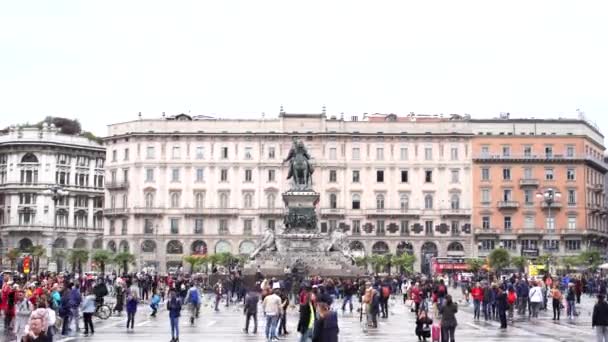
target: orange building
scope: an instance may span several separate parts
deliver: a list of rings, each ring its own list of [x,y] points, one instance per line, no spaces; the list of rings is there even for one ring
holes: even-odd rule
[[[604,248],[608,241],[607,212],[604,202],[604,180],[608,168],[603,159],[603,137],[596,128],[581,120],[480,120],[475,123],[476,134],[472,141],[473,166],[472,170],[473,192],[472,220],[478,252],[482,257],[497,247],[504,247],[514,255],[536,256],[549,253],[557,256],[574,255],[591,247]]]

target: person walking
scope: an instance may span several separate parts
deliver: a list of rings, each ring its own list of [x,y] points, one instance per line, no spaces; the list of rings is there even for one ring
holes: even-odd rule
[[[312,288],[308,287],[307,290],[306,297],[304,301],[300,306],[300,315],[298,323],[297,331],[301,334],[300,342],[309,342],[312,338],[312,334],[316,317],[315,305],[313,302],[312,294],[311,292]]]
[[[115,291],[116,297],[116,301],[115,305],[113,309],[113,312],[115,312],[120,316],[122,313],[124,306],[124,289],[122,280],[118,279],[116,283]]]
[[[281,299],[279,296],[280,288],[277,281],[274,286],[273,293],[265,297],[263,303],[263,311],[266,318],[266,328],[265,335],[268,342],[274,341],[278,341],[277,332],[277,326],[279,318],[282,314]]]
[[[508,298],[507,293],[502,290],[503,289],[497,288],[498,294],[496,300],[496,307],[498,312],[499,320],[501,325],[500,326],[501,329],[507,329],[507,311],[509,307]]]
[[[561,312],[562,304],[563,297],[559,289],[558,284],[555,284],[551,292],[552,302],[553,316],[553,320],[560,320],[560,316]]]
[[[518,306],[518,314],[523,316],[524,315],[525,315],[529,299],[529,287],[527,281],[523,279],[520,279],[516,287],[517,291],[517,296],[519,305]]]
[[[531,317],[534,318],[538,318],[538,314],[543,301],[542,294],[542,290],[538,283],[539,282],[532,282],[533,287],[530,289],[529,294],[530,303],[531,309]]]
[[[224,287],[220,279],[218,281],[214,287],[215,297],[215,309],[214,309],[216,312],[219,311],[219,306],[222,296],[224,293]]]
[[[483,292],[483,301],[482,303],[484,316],[484,320],[487,321],[490,319],[491,309],[491,305],[493,301],[494,303],[494,293],[489,285],[485,284],[484,283]]]
[[[457,321],[455,315],[458,311],[458,307],[457,303],[454,303],[450,294],[445,297],[445,304],[441,307],[439,309],[441,316],[441,332],[442,342],[455,342],[455,330],[457,326]]]
[[[22,337],[26,335],[25,329],[27,324],[28,324],[29,318],[34,309],[33,305],[28,298],[26,298],[23,291],[18,291],[16,295],[15,312],[15,320],[13,330],[14,333],[17,338],[17,341],[21,341]]]
[[[353,305],[352,300],[353,296],[356,292],[356,288],[355,287],[351,282],[352,281],[348,280],[345,285],[344,288],[344,296],[342,308],[342,312],[344,313],[346,308],[346,305],[348,302],[351,314],[353,310]],[[405,299],[404,302],[405,304]]]
[[[84,298],[81,310],[83,314],[84,328],[85,331],[84,334],[85,337],[89,336],[89,330],[91,335],[95,334],[94,333],[94,328],[92,318],[96,308],[96,301],[97,297],[95,293],[90,293]]]
[[[431,337],[431,329],[433,321],[432,319],[428,317],[426,310],[421,310],[417,318],[416,323],[416,327],[415,332],[418,339],[420,341],[426,342],[426,339]]]
[[[410,293],[410,299],[413,300],[414,304],[414,311],[417,315],[419,313],[420,307],[422,300],[422,291],[420,290],[419,283],[415,283],[415,285],[411,288]]]
[[[513,286],[509,284],[507,294],[508,314],[508,320],[510,320],[512,324],[514,320],[514,313],[515,307],[517,300],[517,295]]]
[[[187,303],[189,308],[190,314],[190,324],[193,325],[195,320],[199,316],[200,304],[200,299],[201,295],[199,290],[193,282],[187,292],[186,299],[186,305]]]
[[[161,301],[161,298],[156,289],[154,291],[153,289],[153,294],[151,300],[150,307],[152,310],[151,317],[156,317],[157,312]]]
[[[131,291],[127,297],[126,305],[127,317],[127,331],[130,327],[131,331],[134,329],[134,318],[137,310],[138,300],[136,296],[137,292],[133,291]]]
[[[177,296],[175,289],[171,289],[169,294],[169,298],[167,302],[167,309],[169,313],[170,322],[171,328],[171,334],[172,338],[170,342],[179,342],[179,318],[181,314],[182,304],[181,300]]]
[[[248,334],[250,318],[251,320],[252,318],[254,323],[253,334],[257,333],[258,324],[257,313],[259,298],[258,294],[252,290],[246,295],[244,309],[244,313],[246,320],[245,327],[243,331]]]
[[[287,312],[289,305],[290,302],[288,297],[287,292],[284,288],[280,295],[281,301],[281,303],[282,313],[280,317],[279,331],[279,335],[284,336],[289,334],[289,333],[286,329],[287,324],[286,322],[287,316]]]
[[[381,313],[381,318],[388,318],[388,302],[390,298],[391,294],[391,288],[387,281],[381,287],[380,291],[381,291],[380,303]]]
[[[336,312],[330,310],[329,304],[324,302],[319,302],[317,306],[319,314],[319,319],[315,323],[313,330],[313,335],[312,342],[338,342],[338,338],[339,330],[338,320]]]
[[[574,284],[569,282],[566,296],[567,306],[567,314],[569,319],[573,320],[576,312],[575,302],[576,298],[574,286]]]
[[[481,303],[483,302],[484,296],[484,291],[481,286],[479,282],[477,282],[475,286],[471,289],[471,295],[473,299],[474,309],[474,317],[475,321],[480,319],[481,307]]]
[[[596,342],[608,342],[608,303],[606,303],[604,295],[598,295],[598,300],[593,309],[592,318],[592,327],[596,332]]]

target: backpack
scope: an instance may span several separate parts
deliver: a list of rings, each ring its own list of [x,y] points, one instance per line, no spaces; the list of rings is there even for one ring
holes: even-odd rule
[[[514,304],[516,300],[516,296],[514,292],[509,292],[507,298],[508,303],[512,305],[513,304]]]
[[[391,297],[390,296],[390,292],[391,292],[389,287],[387,286],[383,286],[382,289],[382,297],[385,298]]]
[[[446,287],[444,285],[440,285],[438,289],[438,295],[445,295],[446,291]]]
[[[194,304],[198,304],[199,302],[199,294],[197,289],[195,289],[190,291],[189,301]]]

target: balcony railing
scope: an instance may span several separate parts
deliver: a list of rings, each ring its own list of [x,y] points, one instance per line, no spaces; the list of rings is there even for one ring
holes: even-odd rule
[[[500,209],[515,209],[519,208],[519,202],[515,201],[500,201],[497,203],[497,207]]]
[[[447,209],[440,209],[440,215],[445,216],[470,216],[471,214],[471,209],[460,208],[456,209],[449,208]]]
[[[420,209],[400,209],[402,208],[394,209],[388,209],[364,209],[364,213],[369,216],[420,216]]]
[[[473,156],[474,161],[483,161],[490,162],[494,161],[498,162],[505,161],[520,161],[524,162],[528,161],[533,162],[544,162],[548,161],[555,162],[561,162],[584,161],[587,163],[591,163],[595,166],[604,170],[608,170],[608,164],[601,159],[596,158],[592,156],[586,156],[582,155],[578,156],[569,156],[561,154],[549,154],[549,155],[541,153],[527,154],[511,154],[507,155],[484,153],[478,153]]]
[[[131,211],[133,214],[138,215],[159,215],[163,214],[166,210],[165,208],[155,207],[134,207]]]
[[[479,228],[474,228],[474,231],[476,235],[495,235],[499,233],[497,229],[495,228],[483,228],[477,227]]]
[[[549,209],[547,208],[556,209],[561,209],[562,207],[562,203],[560,202],[553,202],[550,204],[546,202],[542,202],[541,207],[544,209]]]
[[[339,216],[344,216],[345,214],[345,209],[341,208],[321,208],[320,210],[320,214],[324,216],[330,216],[334,215]]]
[[[75,232],[99,232],[103,231],[103,227],[86,227],[64,226],[40,225],[0,225],[0,231],[17,232],[35,232],[33,231],[42,232],[54,232],[58,231]]]
[[[106,182],[106,184],[105,185],[108,190],[115,190],[128,189],[129,187],[129,183],[127,182]]]
[[[103,211],[104,216],[127,215],[130,211],[129,208],[104,208]]]
[[[540,181],[537,179],[520,179],[520,182],[519,180],[520,187],[537,187],[540,185]]]

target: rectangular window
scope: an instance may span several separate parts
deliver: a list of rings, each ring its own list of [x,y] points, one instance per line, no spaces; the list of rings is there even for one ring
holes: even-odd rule
[[[481,156],[485,158],[489,157],[490,155],[489,150],[489,146],[482,146],[481,149]]]
[[[452,147],[451,150],[451,160],[456,161],[454,160],[458,160],[458,148],[456,147]]]
[[[559,250],[559,240],[543,240],[543,248],[544,250],[555,251]]]
[[[505,157],[510,157],[511,155],[511,147],[508,145],[504,145],[506,146],[502,146],[502,156]]]
[[[424,152],[425,150],[425,160],[430,161],[428,160],[432,160],[432,147],[425,147]]]
[[[221,150],[221,159],[228,159],[228,147],[222,147]]]
[[[503,201],[511,201],[512,199],[512,190],[508,189],[503,189]]]
[[[180,169],[178,168],[173,168],[172,170],[172,174],[171,181],[174,182],[179,182],[180,180]]]
[[[267,221],[267,227],[273,230],[275,229],[275,221],[274,219],[270,219],[268,220]]]
[[[512,224],[511,217],[509,216],[505,216],[504,219],[504,230],[506,231],[510,231],[512,228]]]
[[[459,183],[459,170],[451,170],[451,183]]]
[[[268,182],[275,182],[276,176],[276,171],[274,170],[268,170]]]
[[[329,149],[329,159],[332,160],[336,160],[337,158],[337,149],[334,147],[333,147]]]
[[[570,181],[574,181],[576,177],[575,176],[575,169],[573,169],[569,168],[568,170],[567,168],[567,180]]]
[[[352,234],[355,235],[360,235],[361,233],[360,224],[360,220],[353,220],[352,223]]]
[[[517,245],[516,240],[500,240],[500,241],[502,244],[504,249],[511,250],[515,250],[517,249]]]
[[[575,230],[577,229],[576,218],[575,216],[569,216],[568,219],[568,230]]]
[[[431,179],[433,178],[432,175],[432,171],[430,170],[425,170],[425,183],[432,183],[433,180]]]
[[[408,155],[408,148],[404,147],[403,146],[400,150],[400,160],[408,160],[409,156]]]
[[[147,168],[146,171],[146,182],[154,182],[154,169],[150,168]]]
[[[490,190],[488,189],[482,189],[481,192],[481,202],[486,204],[490,203],[491,199],[490,198]]]
[[[177,218],[171,218],[170,221],[170,233],[173,234],[179,234],[179,219]]]
[[[481,240],[481,250],[487,251],[490,250],[494,250],[495,248],[495,240]]]
[[[251,219],[245,219],[243,222],[243,234],[248,236],[253,234],[253,220]]]
[[[225,219],[220,219],[219,222],[218,233],[221,235],[225,235],[229,234],[228,225],[228,221]]]
[[[425,234],[428,235],[433,235],[433,221],[425,221]]]
[[[532,174],[532,168],[527,167],[525,168],[524,169],[524,179],[530,179],[534,178],[532,176],[533,172]]]
[[[409,235],[409,221],[405,220],[401,220],[400,223],[400,235],[404,236],[405,235]]]
[[[510,168],[503,168],[503,180],[511,180],[511,172]]]
[[[529,158],[532,156],[532,147],[530,146],[524,146],[523,150],[524,154],[524,157]]]
[[[155,150],[154,146],[147,146],[146,151],[146,159],[154,159],[155,157]]]
[[[117,150],[113,150],[112,153],[112,161],[115,162],[117,161]]]
[[[244,159],[247,160],[251,160],[253,158],[252,155],[252,147],[245,147]]]
[[[401,183],[408,183],[408,170],[401,170]]]
[[[490,217],[488,216],[483,216],[482,219],[482,227],[485,231],[486,230],[490,229]]]
[[[202,218],[198,218],[194,220],[194,234],[203,234],[203,222],[204,222]]]
[[[377,180],[375,180],[379,183],[383,183],[384,181],[384,171],[382,170],[377,170]]]
[[[385,221],[383,220],[378,220],[376,221],[376,225],[377,231],[376,229],[377,235],[384,236],[386,232],[385,229]]]
[[[330,170],[329,173],[329,181],[330,183],[334,183],[337,182],[337,171],[335,170]]]
[[[535,228],[534,227],[535,223],[534,216],[525,216],[524,221],[524,228],[529,229]]]
[[[488,168],[482,168],[481,171],[481,177],[482,181],[489,181],[490,179],[490,169]]]
[[[196,176],[195,181],[199,183],[202,182],[204,182],[204,169],[202,168],[197,168],[196,171]]]
[[[180,159],[181,157],[181,151],[180,146],[173,146],[172,149],[172,159]]]
[[[576,251],[581,250],[581,241],[579,240],[565,240],[565,249],[569,251]]]
[[[376,149],[376,160],[384,160],[384,149],[379,147],[379,148]]]
[[[226,169],[221,169],[220,172],[220,182],[227,182],[228,180],[228,170]]]
[[[275,159],[276,153],[276,148],[274,147],[269,147],[268,152],[268,159]]]
[[[555,218],[553,217],[547,217],[546,220],[546,229],[549,230],[555,230]]]
[[[124,151],[124,161],[128,161],[129,159],[129,148],[125,148]]]
[[[337,220],[330,220],[328,221],[329,223],[329,227],[331,231],[335,231],[337,228]]]
[[[144,219],[144,234],[154,234],[153,220],[151,219]]]
[[[545,146],[545,154],[546,158],[553,158],[553,147],[551,146]]]
[[[359,183],[360,181],[360,171],[358,170],[353,170],[352,173],[352,182],[355,183]]]
[[[532,190],[524,190],[524,203],[527,205],[532,205],[534,200],[534,195]]]
[[[360,160],[360,148],[356,147],[357,148],[352,148],[352,159],[355,160]]]
[[[129,181],[129,170],[127,169],[123,169],[123,182],[125,182],[125,183]]]
[[[551,168],[546,168],[545,171],[545,179],[548,180],[554,180],[554,170]]]
[[[571,145],[568,145],[566,148],[566,156],[570,158],[574,157],[575,155],[575,147]]]
[[[568,205],[572,206],[576,205],[576,190],[572,189],[568,189],[568,196],[567,201],[568,199]]]
[[[245,172],[245,177],[244,181],[247,182],[252,182],[252,170],[250,169],[246,169]]]
[[[201,160],[205,158],[204,147],[202,146],[197,146],[196,149],[195,153],[195,157],[197,160]]]

